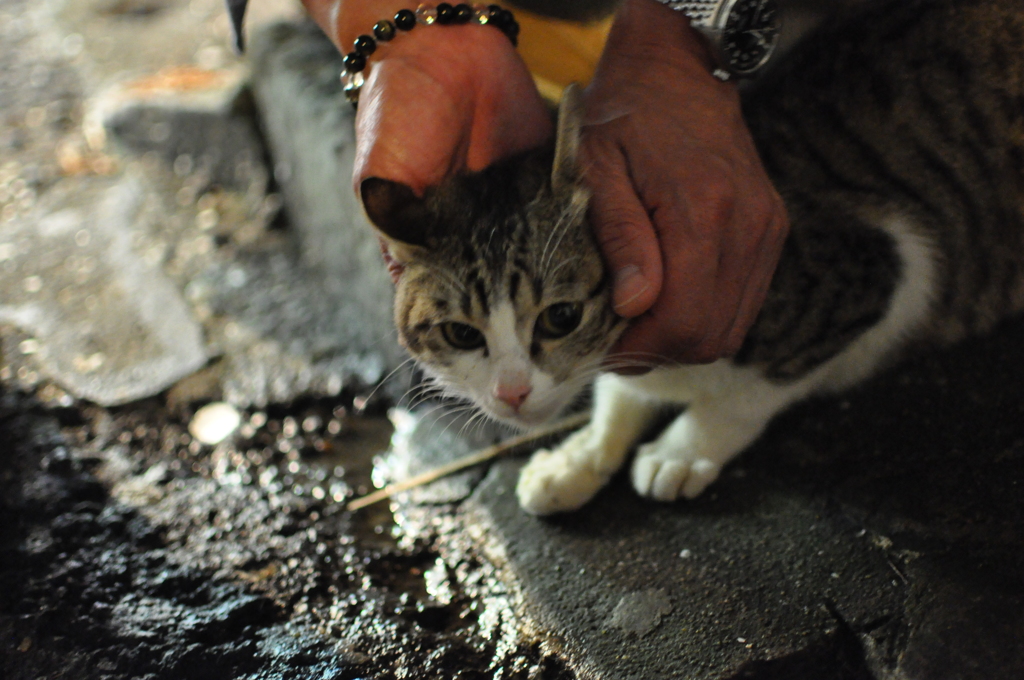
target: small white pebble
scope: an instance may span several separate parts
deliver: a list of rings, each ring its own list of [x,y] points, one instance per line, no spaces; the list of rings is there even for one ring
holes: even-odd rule
[[[208,445],[214,445],[224,440],[236,431],[241,422],[241,416],[235,407],[225,402],[214,402],[201,408],[196,412],[188,426],[189,433],[197,440]]]
[[[738,637],[737,640],[737,642],[742,643],[746,643],[746,638],[742,637]]]
[[[41,291],[43,284],[42,278],[37,275],[27,277],[23,281],[23,285],[25,292],[34,293]]]
[[[679,557],[683,559],[688,559],[692,557],[692,553],[690,549],[684,549],[679,553]]]

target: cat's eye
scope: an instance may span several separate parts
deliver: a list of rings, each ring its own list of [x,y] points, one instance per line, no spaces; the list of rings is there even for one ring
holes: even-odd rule
[[[556,339],[566,336],[578,327],[582,317],[583,308],[582,304],[565,302],[552,305],[543,310],[537,320],[536,331],[541,338]]]
[[[457,322],[447,322],[440,325],[441,333],[444,338],[452,347],[462,350],[473,350],[484,346],[486,341],[482,333],[477,329],[469,325]]]

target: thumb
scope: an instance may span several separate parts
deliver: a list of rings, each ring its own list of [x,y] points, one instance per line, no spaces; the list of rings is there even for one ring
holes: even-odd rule
[[[621,153],[616,151],[588,164],[587,179],[593,194],[589,212],[593,230],[613,281],[613,308],[616,313],[627,318],[637,317],[652,307],[660,292],[663,278],[662,261],[657,234],[634,188]]]

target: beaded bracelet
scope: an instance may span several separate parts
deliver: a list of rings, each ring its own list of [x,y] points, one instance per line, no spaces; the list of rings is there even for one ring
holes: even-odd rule
[[[393,21],[385,20],[377,22],[372,29],[373,36],[364,34],[355,39],[353,50],[343,58],[344,69],[341,74],[346,99],[356,108],[364,77],[362,73],[367,64],[367,58],[376,51],[378,44],[389,42],[397,35],[397,31],[410,32],[417,24],[428,25],[434,24],[453,25],[474,22],[483,25],[493,25],[504,33],[515,47],[520,28],[512,12],[497,5],[477,5],[440,3],[436,7],[424,4],[419,5],[416,10],[403,9],[394,14]]]

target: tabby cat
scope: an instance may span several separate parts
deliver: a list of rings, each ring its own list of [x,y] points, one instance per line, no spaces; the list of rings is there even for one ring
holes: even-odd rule
[[[381,236],[396,286],[395,317],[401,341],[430,376],[495,418],[527,427],[559,415],[596,376],[591,423],[552,451],[538,451],[522,470],[516,493],[524,509],[537,515],[573,510],[587,502],[615,473],[663,404],[687,407],[656,440],[638,447],[630,476],[638,494],[665,501],[698,496],[717,476],[724,465],[757,438],[772,417],[806,395],[855,385],[911,343],[956,341],[1024,308],[1024,10],[1019,1],[905,0],[870,4],[804,44],[781,72],[746,100],[747,118],[766,167],[788,207],[792,227],[766,302],[737,357],[705,365],[660,367],[636,378],[600,372],[603,363],[627,361],[605,355],[626,325],[610,310],[610,283],[586,219],[588,194],[575,161],[580,123],[579,96],[570,90],[561,106],[555,150],[531,152],[428,190],[422,200],[401,184],[371,178],[362,185],[363,204]]]

